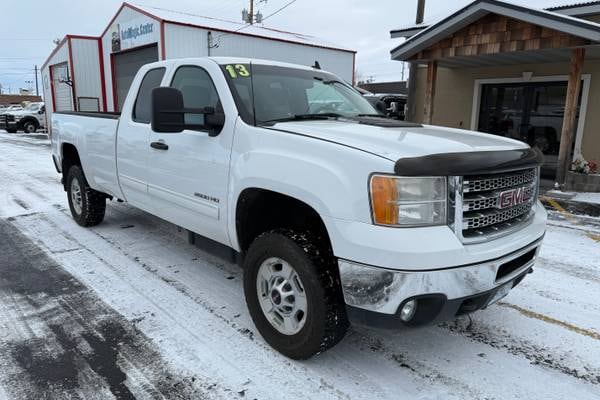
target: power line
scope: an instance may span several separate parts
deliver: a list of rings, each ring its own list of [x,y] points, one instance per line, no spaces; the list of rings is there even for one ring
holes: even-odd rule
[[[296,2],[298,0],[292,0],[285,5],[280,8],[274,12],[263,18],[263,21],[277,14],[290,6]]]
[[[274,12],[263,18],[263,21],[277,14],[285,9],[290,6],[298,0],[292,0]],[[219,35],[216,39],[218,40],[223,37],[229,35],[233,33],[235,33],[254,25],[249,23],[232,32],[226,33]],[[218,48],[218,45],[213,46]]]

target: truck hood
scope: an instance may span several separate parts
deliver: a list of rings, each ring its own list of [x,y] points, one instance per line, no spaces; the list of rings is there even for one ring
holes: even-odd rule
[[[285,131],[336,143],[380,156],[393,161],[408,157],[412,158],[437,154],[471,152],[497,151],[523,149],[527,149],[528,145],[518,141],[494,135],[470,131],[432,126],[382,127],[350,120],[323,120],[317,121],[280,122],[274,125],[271,129]]]

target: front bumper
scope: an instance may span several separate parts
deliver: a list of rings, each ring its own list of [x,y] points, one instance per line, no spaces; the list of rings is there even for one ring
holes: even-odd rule
[[[339,267],[344,296],[351,319],[355,322],[378,326],[419,325],[452,318],[458,315],[476,311],[487,306],[498,290],[515,287],[532,268],[539,253],[542,237],[519,250],[499,258],[474,264],[444,269],[436,269],[416,271],[412,270],[397,270],[375,267],[340,259]],[[417,311],[412,320],[406,323],[398,319],[402,306],[412,300],[417,300]]]
[[[5,130],[18,129],[18,122],[14,121],[7,121],[4,119],[0,118],[0,129]]]

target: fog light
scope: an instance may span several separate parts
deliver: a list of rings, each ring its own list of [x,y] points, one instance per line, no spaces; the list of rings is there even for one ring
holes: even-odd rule
[[[405,322],[409,322],[414,316],[416,312],[417,305],[416,300],[413,300],[409,301],[403,306],[401,310],[400,315],[401,320]]]

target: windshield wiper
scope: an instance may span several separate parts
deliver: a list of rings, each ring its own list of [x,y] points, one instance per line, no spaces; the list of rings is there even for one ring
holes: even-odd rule
[[[371,117],[380,118],[389,119],[389,116],[382,114],[358,114],[357,117]]]
[[[320,113],[316,114],[298,114],[293,116],[276,119],[269,120],[265,121],[261,121],[260,124],[270,124],[280,122],[286,122],[308,120],[327,120],[331,118],[343,118],[344,116],[340,114],[336,113]]]

